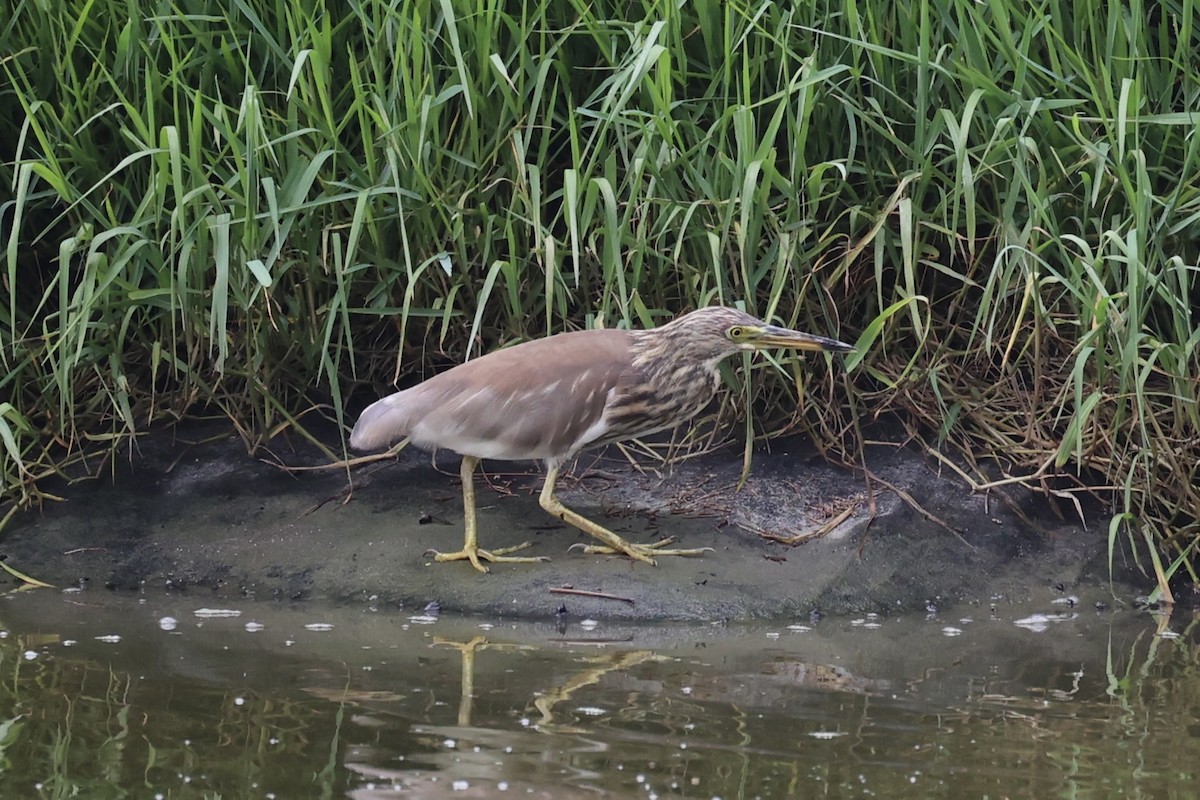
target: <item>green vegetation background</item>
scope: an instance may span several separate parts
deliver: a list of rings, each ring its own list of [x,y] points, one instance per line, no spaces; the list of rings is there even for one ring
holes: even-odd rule
[[[1160,580],[1177,573],[1196,581],[1200,282],[1200,37],[1194,0],[1152,3],[1087,0],[848,0],[842,3],[553,1],[153,2],[17,0],[0,24],[0,462],[2,520],[44,496],[38,482],[75,460],[114,449],[158,420],[205,411],[228,415],[251,444],[326,417],[345,424],[350,390],[369,383],[369,394],[501,343],[587,324],[651,326],[694,306],[719,302],[860,345],[850,361],[764,362],[736,395],[756,404],[760,433],[800,426],[852,462],[861,450],[861,419],[891,414],[975,488],[1021,485],[1069,498],[1098,487],[1113,507],[1110,542],[1128,535]]]

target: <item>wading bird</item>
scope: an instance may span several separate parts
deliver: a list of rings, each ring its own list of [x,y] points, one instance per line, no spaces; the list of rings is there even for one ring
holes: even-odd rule
[[[531,544],[488,551],[478,546],[473,474],[480,459],[541,460],[547,472],[539,500],[543,510],[604,542],[584,549],[588,553],[621,554],[653,565],[655,556],[700,554],[709,549],[663,549],[670,539],[646,545],[631,542],[561,504],[554,491],[561,465],[580,451],[671,428],[692,418],[710,402],[720,381],[716,364],[733,353],[776,347],[804,350],[844,352],[854,349],[843,342],[771,325],[728,306],[697,309],[658,328],[646,330],[595,329],[560,334],[502,349],[452,368],[413,387],[382,398],[365,409],[353,429],[349,445],[358,450],[380,449],[406,438],[424,449],[447,449],[460,454],[465,520],[465,541],[461,551],[434,553],[437,561],[469,560],[476,570],[487,572],[481,561],[530,563],[547,559],[507,555]]]

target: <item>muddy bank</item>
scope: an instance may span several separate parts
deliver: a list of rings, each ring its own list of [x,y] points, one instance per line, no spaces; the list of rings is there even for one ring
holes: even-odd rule
[[[874,517],[863,480],[824,461],[802,440],[775,442],[771,452],[757,453],[747,485],[736,491],[741,464],[735,448],[658,469],[635,470],[618,451],[584,455],[559,485],[562,501],[638,542],[673,536],[680,547],[712,547],[713,552],[698,558],[661,558],[657,567],[567,549],[589,537],[543,514],[536,501],[541,477],[533,465],[489,462],[477,493],[481,545],[496,548],[532,541],[529,553],[553,559],[541,565],[495,565],[489,575],[478,575],[466,563],[434,564],[426,551],[458,549],[462,540],[462,508],[456,456],[408,450],[392,460],[345,471],[288,473],[248,455],[235,435],[184,428],[140,439],[136,453],[116,466],[111,477],[64,487],[65,501],[19,516],[5,533],[0,550],[17,569],[60,586],[82,584],[90,591],[128,592],[155,589],[288,599],[322,598],[417,609],[434,600],[444,609],[549,620],[563,607],[572,618],[709,620],[806,617],[815,611],[834,614],[1033,602],[1111,603],[1104,522],[1098,515],[1087,525],[1051,514],[1035,498],[1024,498],[1020,515],[994,497],[971,496],[958,481],[936,474],[926,461],[897,447],[879,446],[870,453],[871,469],[960,533],[929,520],[883,486],[874,486]],[[1118,564],[1117,600],[1129,600],[1152,584]],[[551,592],[563,586],[615,595],[625,600],[597,599]],[[277,454],[290,464],[319,463],[313,454],[298,449]],[[801,536],[830,526],[826,535],[792,547],[770,539]]]

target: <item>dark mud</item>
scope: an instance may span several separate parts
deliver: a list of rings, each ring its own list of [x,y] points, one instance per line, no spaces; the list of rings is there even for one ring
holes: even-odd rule
[[[969,493],[956,478],[937,474],[926,461],[897,447],[879,446],[869,454],[871,470],[958,532],[951,532],[876,483],[871,492],[860,476],[828,464],[798,439],[756,455],[748,483],[736,490],[742,462],[733,448],[658,469],[634,469],[618,451],[584,455],[559,484],[563,501],[636,542],[672,536],[681,547],[711,547],[715,551],[697,558],[661,558],[657,567],[567,549],[589,538],[544,514],[536,501],[541,477],[533,465],[488,462],[477,492],[481,544],[492,549],[531,540],[530,554],[550,557],[548,564],[495,565],[489,575],[479,575],[465,563],[435,564],[425,551],[458,549],[463,538],[457,458],[406,450],[396,459],[343,471],[288,473],[248,454],[236,436],[197,429],[149,436],[106,477],[61,488],[66,500],[19,516],[4,534],[0,549],[15,568],[52,584],[128,593],[156,588],[230,596],[291,599],[318,598],[417,608],[435,600],[442,609],[538,619],[591,617],[631,620],[722,620],[897,611],[1017,602],[1088,604],[1129,601],[1152,582],[1130,570],[1118,553],[1116,586],[1109,583],[1106,523],[1099,513],[1086,522],[1050,513],[1036,497],[1020,498],[1019,505]],[[792,547],[767,538],[809,534],[841,516],[846,518],[821,537]],[[277,454],[291,465],[321,463],[312,454],[296,450]],[[624,600],[590,598],[551,592],[562,587],[608,593]]]

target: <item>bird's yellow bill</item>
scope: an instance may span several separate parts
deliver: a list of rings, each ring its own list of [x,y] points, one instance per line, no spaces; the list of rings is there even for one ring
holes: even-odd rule
[[[752,340],[754,346],[762,348],[771,347],[778,347],[812,351],[846,352],[853,351],[854,347],[838,340],[774,326],[764,326]]]

